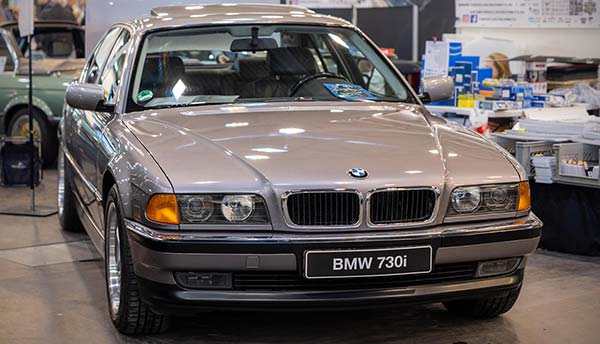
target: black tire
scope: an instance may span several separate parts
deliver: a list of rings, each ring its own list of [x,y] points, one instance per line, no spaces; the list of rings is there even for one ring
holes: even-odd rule
[[[116,205],[118,229],[120,240],[120,280],[121,286],[118,312],[115,315],[111,310],[111,303],[108,282],[108,278],[105,278],[109,313],[114,326],[121,333],[129,335],[156,334],[164,332],[168,329],[169,323],[169,317],[155,312],[142,300],[139,290],[137,278],[134,272],[133,262],[126,233],[124,229],[123,220],[121,214],[120,202],[118,192],[115,185],[110,190],[105,205],[105,244],[105,276],[108,276],[108,271],[109,267],[108,260],[109,247],[107,214],[111,203]]]
[[[64,152],[60,148],[58,163],[58,171],[59,175],[57,185],[58,183],[58,191],[60,199],[61,186],[63,188],[62,193],[63,197],[62,206],[60,205],[61,201],[58,200],[59,209],[58,216],[60,224],[63,230],[71,232],[82,232],[83,228],[75,207],[76,207],[76,201],[70,183],[70,167],[64,155]]]
[[[517,300],[520,293],[521,287],[510,291],[506,294],[500,296],[478,299],[474,299],[451,301],[442,303],[449,312],[463,316],[478,318],[494,318],[509,311],[513,307]]]
[[[44,167],[48,167],[54,163],[58,154],[58,141],[56,131],[50,124],[44,114],[40,110],[33,108],[33,118],[38,124],[40,128],[41,155]],[[11,119],[7,128],[6,134],[10,136],[13,131],[13,129],[20,120],[28,117],[28,109],[27,107],[18,109]]]

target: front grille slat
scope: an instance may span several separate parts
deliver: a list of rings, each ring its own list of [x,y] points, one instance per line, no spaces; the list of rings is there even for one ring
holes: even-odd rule
[[[431,189],[400,189],[396,190],[387,190],[377,191],[371,194],[369,201],[369,207],[370,223],[377,225],[389,225],[394,224],[417,223],[429,220],[433,215],[436,199],[436,193]]]
[[[293,193],[287,196],[286,205],[287,215],[292,224],[298,226],[353,226],[359,223],[360,215],[360,198],[359,194],[355,192],[337,191],[308,191],[304,192]]]
[[[291,225],[301,227],[354,227],[359,225],[362,209],[360,193],[352,191],[312,191],[295,192],[286,196],[285,207],[287,219]],[[374,225],[399,225],[424,223],[433,218],[437,197],[434,189],[424,188],[417,188],[413,189],[401,189],[379,190],[372,192],[369,196],[368,204],[369,224]]]
[[[318,280],[306,279],[297,273],[289,272],[256,273],[248,272],[242,272],[234,273],[233,280],[233,288],[239,290],[277,290],[281,291],[290,290],[335,290],[370,289],[397,287],[403,287],[423,285],[438,283],[445,283],[469,280],[474,278],[476,267],[476,263],[456,263],[450,264],[435,266],[432,272],[425,274],[405,275],[381,277],[356,278],[338,279],[328,279]]]

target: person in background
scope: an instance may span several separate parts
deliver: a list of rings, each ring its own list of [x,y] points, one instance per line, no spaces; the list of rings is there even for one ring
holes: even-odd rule
[[[65,8],[70,9],[76,19],[77,23],[81,24],[83,23],[85,14],[84,9],[82,9],[82,6],[85,6],[85,0],[69,0],[67,1],[68,5]]]
[[[45,57],[67,57],[72,53],[73,41],[73,37],[71,33],[49,33],[35,39],[40,43]],[[39,20],[59,20],[77,22],[73,12],[67,7],[67,0],[49,0],[47,7],[39,14]]]
[[[492,68],[493,72],[492,78],[497,79],[511,79],[511,73],[509,65],[509,60],[507,56],[501,53],[491,53],[486,61],[486,68]]]
[[[47,0],[37,0],[36,11],[38,19],[43,10],[45,10],[49,5],[49,1]]]
[[[48,5],[43,9],[39,15],[39,20],[64,20],[76,22],[76,19],[72,11],[66,7],[68,1],[64,0],[49,0]]]
[[[11,12],[8,7],[8,0],[1,0],[0,3],[0,22],[12,21],[14,18]]]

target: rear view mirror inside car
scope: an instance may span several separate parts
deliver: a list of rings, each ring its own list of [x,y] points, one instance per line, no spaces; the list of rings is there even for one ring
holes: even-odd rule
[[[274,49],[278,47],[276,40],[272,38],[249,38],[245,39],[239,39],[233,40],[230,48],[230,52],[254,51],[261,51]]]

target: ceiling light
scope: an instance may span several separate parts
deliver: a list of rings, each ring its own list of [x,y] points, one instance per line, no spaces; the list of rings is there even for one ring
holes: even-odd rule
[[[300,128],[281,128],[280,130],[279,128],[279,133],[284,134],[291,135],[303,133],[305,132],[305,130]]]

